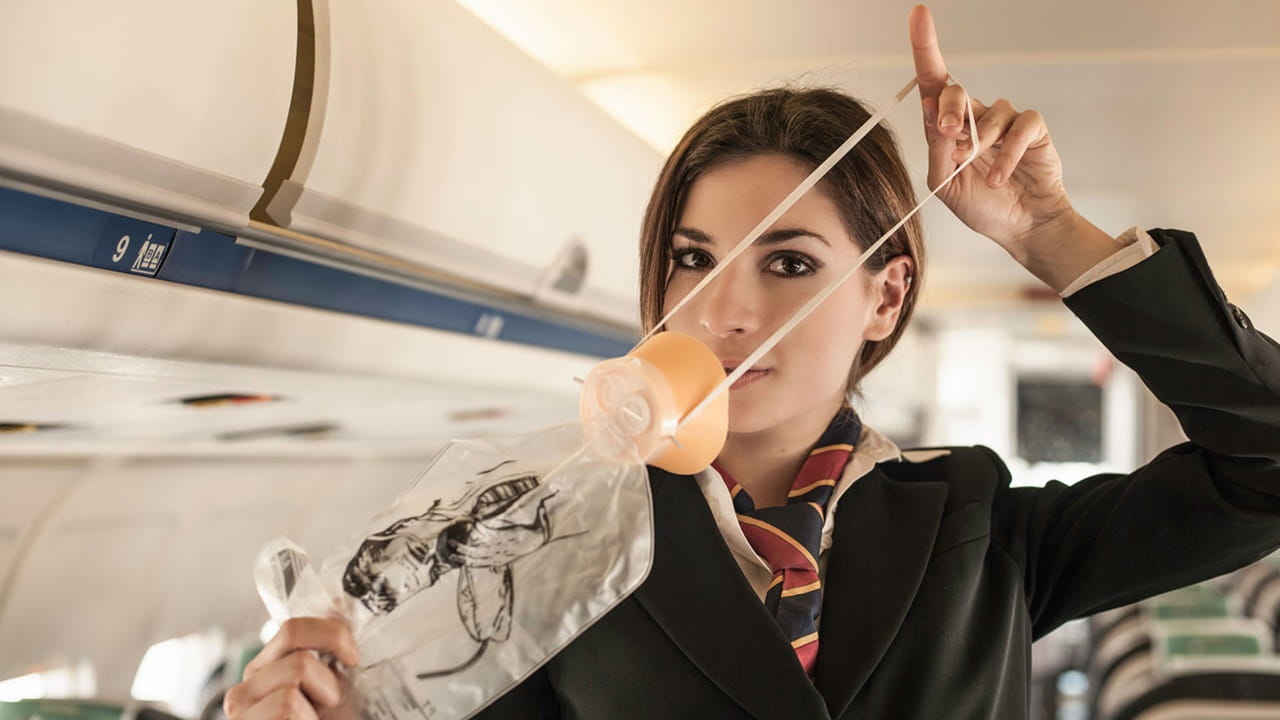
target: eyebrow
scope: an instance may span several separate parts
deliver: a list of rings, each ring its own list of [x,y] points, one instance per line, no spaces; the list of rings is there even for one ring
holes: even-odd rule
[[[767,245],[778,244],[799,237],[810,237],[816,239],[826,245],[830,246],[829,242],[822,236],[814,232],[798,228],[786,228],[772,231],[764,234],[755,241],[754,245]],[[713,239],[707,234],[697,229],[686,227],[677,227],[673,234],[683,236],[696,243],[705,244],[713,244]]]

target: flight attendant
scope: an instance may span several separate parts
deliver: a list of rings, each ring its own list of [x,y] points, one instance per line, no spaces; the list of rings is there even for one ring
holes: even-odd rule
[[[1068,307],[1176,413],[1189,438],[1135,471],[1037,488],[1012,488],[1004,462],[983,446],[903,452],[869,426],[847,404],[862,378],[888,355],[912,316],[926,269],[920,221],[911,220],[846,283],[732,388],[728,442],[711,469],[689,478],[650,468],[656,533],[654,567],[645,584],[518,687],[481,713],[484,718],[1024,718],[1029,711],[1030,643],[1061,623],[1230,571],[1280,547],[1280,348],[1223,297],[1192,234],[1170,230],[1131,230],[1113,238],[1076,213],[1064,191],[1060,160],[1041,115],[1003,100],[972,104],[977,128],[967,127],[964,90],[949,84],[929,12],[918,6],[908,20],[929,150],[928,183],[936,187],[978,144],[979,157],[938,194],[951,211],[1063,296]],[[653,191],[642,231],[641,305],[647,329],[870,114],[858,102],[836,91],[780,89],[722,103],[697,122],[671,154]],[[668,328],[697,336],[731,369],[916,203],[894,136],[880,126],[722,275],[669,321]],[[289,621],[251,664],[224,704],[231,719],[307,718],[332,712],[342,698],[339,677],[306,649],[326,651],[349,666],[359,659],[349,633],[338,621],[310,618]]]

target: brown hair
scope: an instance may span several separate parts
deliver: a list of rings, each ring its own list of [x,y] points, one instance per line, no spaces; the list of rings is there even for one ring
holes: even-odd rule
[[[685,134],[667,160],[656,183],[644,215],[640,247],[640,299],[643,329],[647,332],[661,319],[666,286],[671,274],[671,239],[688,190],[703,173],[732,162],[763,154],[782,154],[815,168],[872,114],[857,100],[836,90],[779,88],[762,91],[726,101],[703,115]],[[837,207],[849,234],[864,251],[917,203],[893,133],[880,123],[819,183]],[[851,367],[847,390],[855,393],[860,379],[883,360],[899,340],[911,316],[922,285],[925,258],[922,227],[917,214],[889,238],[862,268],[871,274],[882,270],[890,259],[905,254],[914,260],[915,268],[896,327],[885,340],[866,342]]]

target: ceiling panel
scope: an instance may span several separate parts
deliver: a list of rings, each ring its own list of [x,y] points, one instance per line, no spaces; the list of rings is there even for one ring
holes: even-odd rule
[[[1280,4],[1266,0],[1237,0],[1213,4],[1186,0],[1137,0],[1129,2],[1024,3],[1011,0],[980,0],[931,4],[948,68],[980,99],[1010,98],[1019,107],[1042,110],[1064,159],[1066,181],[1079,209],[1109,232],[1118,233],[1132,225],[1186,228],[1198,232],[1228,294],[1247,299],[1280,270],[1279,203],[1280,134],[1273,131],[1280,110]],[[664,153],[691,122],[717,100],[754,89],[786,83],[836,85],[874,104],[885,100],[913,74],[905,28],[912,2],[849,2],[840,0],[680,2],[676,0],[596,2],[588,0],[459,0],[465,6],[568,79]],[[1039,281],[994,254],[975,248],[959,225],[934,218],[928,224],[937,267],[935,290],[947,300],[1014,292]],[[914,103],[907,102],[890,118],[900,135],[909,167],[921,178],[925,156]]]

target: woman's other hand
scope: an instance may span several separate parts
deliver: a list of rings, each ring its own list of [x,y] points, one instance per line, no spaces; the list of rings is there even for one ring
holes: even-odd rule
[[[1061,161],[1041,114],[1034,110],[1019,111],[1008,100],[1000,99],[988,106],[972,98],[978,156],[937,195],[969,227],[998,243],[1023,265],[1058,291],[1119,248],[1113,240],[1074,211],[1064,188]],[[947,85],[948,73],[940,51],[931,13],[925,6],[915,6],[909,17],[909,33],[921,99],[926,138],[929,150],[928,185],[932,189],[944,180],[970,155],[975,133],[968,126],[965,91],[958,85]]]
[[[344,691],[344,681],[334,669],[320,659],[316,653],[323,653],[350,668],[358,662],[358,651],[348,628],[340,620],[310,617],[288,619],[267,645],[245,668],[243,681],[227,691],[223,706],[229,720],[316,720],[340,707],[351,693]]]

